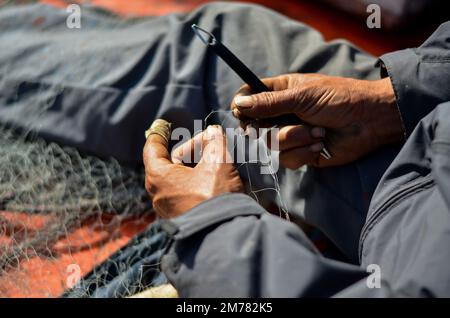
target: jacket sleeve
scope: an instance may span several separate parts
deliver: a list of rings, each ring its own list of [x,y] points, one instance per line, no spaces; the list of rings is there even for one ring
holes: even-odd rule
[[[354,284],[365,286],[365,277],[369,274],[360,267],[324,258],[318,252],[299,227],[269,213],[248,196],[241,194],[228,194],[211,199],[201,204],[182,216],[164,223],[162,227],[173,238],[162,260],[161,268],[182,297],[329,297],[349,288]]]
[[[387,54],[380,57],[380,59],[383,63],[386,71],[392,82],[397,98],[397,102],[403,123],[406,137],[408,137],[418,122],[434,109],[438,104],[450,100],[450,21],[441,25],[420,47],[413,49],[407,49]]]

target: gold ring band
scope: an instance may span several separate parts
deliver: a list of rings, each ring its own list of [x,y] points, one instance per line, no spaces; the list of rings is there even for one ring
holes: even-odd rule
[[[168,143],[169,143],[171,131],[171,123],[170,123],[163,119],[156,119],[152,124],[149,129],[145,131],[145,138],[147,139],[150,135],[155,134],[156,134],[162,137]]]

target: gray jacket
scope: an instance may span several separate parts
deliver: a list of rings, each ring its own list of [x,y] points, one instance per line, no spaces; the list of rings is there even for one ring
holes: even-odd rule
[[[448,268],[450,257],[450,109],[450,103],[442,103],[450,99],[450,23],[444,23],[421,47],[388,54],[380,58],[393,83],[408,141],[383,176],[373,196],[359,242],[360,265],[352,265],[325,258],[318,252],[299,227],[270,214],[249,197],[242,194],[226,194],[204,202],[187,213],[166,223],[164,227],[172,238],[172,242],[162,260],[162,270],[183,296],[192,297],[230,296],[235,297],[301,297],[356,296],[360,297],[413,296],[450,296],[450,272]]]
[[[321,256],[298,227],[269,214],[248,196],[235,194],[222,196],[206,202],[164,226],[172,236],[171,245],[162,261],[162,269],[183,296],[303,296],[448,295],[447,247],[448,199],[444,182],[447,172],[443,156],[449,116],[440,116],[449,105],[442,105],[413,131],[417,124],[439,104],[450,100],[450,23],[445,23],[421,48],[392,53],[381,58],[394,85],[408,141],[395,162],[385,171],[397,149],[389,156],[372,154],[352,165],[306,171],[300,183],[298,170],[279,176],[285,187],[282,192],[290,210],[320,228],[355,265],[334,261]],[[345,41],[325,42],[317,31],[263,7],[245,4],[213,2],[190,13],[125,21],[104,12],[83,7],[82,30],[71,30],[66,27],[67,12],[40,4],[4,8],[0,12],[0,123],[31,131],[46,139],[102,158],[113,157],[122,164],[141,165],[144,132],[154,118],[166,118],[178,126],[189,126],[194,119],[204,119],[211,111],[226,109],[241,81],[226,65],[217,61],[191,31],[190,24],[196,23],[216,34],[261,78],[291,72],[326,74],[364,79],[379,78],[376,59]],[[372,278],[366,270],[369,264],[380,265],[382,288],[368,288],[366,282]],[[235,125],[220,111],[211,123]],[[369,201],[383,171],[384,176],[373,198],[366,223]],[[361,257],[358,262],[358,236],[365,223],[360,246]],[[145,241],[139,246],[149,248],[153,245]]]

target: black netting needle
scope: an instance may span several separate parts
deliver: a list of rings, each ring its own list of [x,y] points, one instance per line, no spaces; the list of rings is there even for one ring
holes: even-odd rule
[[[191,27],[200,40],[217,55],[246,83],[247,83],[255,94],[267,91],[270,91],[268,87],[240,60],[226,47],[221,42],[216,39],[214,35],[194,24]],[[277,117],[273,119],[275,125],[297,125],[302,122],[294,116],[286,114]],[[320,154],[327,160],[332,157],[324,146]]]

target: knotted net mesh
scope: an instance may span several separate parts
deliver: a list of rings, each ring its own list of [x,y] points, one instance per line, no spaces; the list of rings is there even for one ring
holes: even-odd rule
[[[69,47],[65,52],[50,49],[47,55],[48,60],[73,61],[67,68],[62,67],[59,73],[60,79],[49,87],[42,87],[42,93],[26,111],[22,127],[15,127],[3,116],[0,121],[0,297],[58,297],[66,290],[76,286],[81,278],[108,258],[151,224],[154,219],[150,201],[145,191],[143,168],[132,168],[124,166],[112,158],[102,158],[81,154],[77,149],[50,142],[39,137],[39,123],[65,89],[64,83],[79,83],[90,66],[75,59]],[[4,60],[0,64],[0,87],[5,87],[4,82],[9,78],[27,78],[14,63],[14,59]],[[21,47],[32,43],[14,43],[14,31],[7,25],[12,21],[8,13],[4,17],[3,44]],[[34,1],[11,1],[0,1],[0,10],[11,10],[38,2]],[[33,23],[38,28],[47,22],[40,14],[31,12],[21,24]],[[10,97],[6,102],[14,105],[15,99],[19,100],[22,88],[19,80]],[[37,59],[34,65],[35,73],[39,75],[44,61]],[[104,22],[119,28],[125,19]],[[96,35],[93,31],[89,40],[96,44]],[[100,274],[92,273],[101,280]],[[35,98],[40,92],[35,90]],[[4,103],[6,98],[0,94]],[[31,59],[37,54],[30,54]]]
[[[151,225],[155,218],[150,201],[144,187],[144,168],[130,168],[111,158],[107,159],[83,154],[79,150],[45,140],[39,136],[39,121],[45,117],[66,88],[64,83],[79,83],[83,81],[87,69],[98,64],[98,60],[90,63],[78,61],[70,48],[49,52],[62,61],[70,60],[70,66],[60,65],[59,80],[52,83],[51,87],[42,86],[43,92],[40,99],[26,113],[28,123],[17,129],[4,118],[0,119],[0,297],[59,297],[68,289],[76,290],[71,296],[129,296],[165,282],[163,277],[157,275],[160,254],[151,255],[149,245],[158,251],[164,241]],[[272,192],[279,197],[280,189],[275,171],[267,176],[273,183],[273,187],[256,186],[257,182],[248,167],[259,162],[244,162],[239,167],[249,187],[249,193],[258,201],[264,192]],[[212,112],[204,119],[205,125],[218,123],[225,127],[233,126],[231,112],[222,110]],[[7,63],[0,66],[0,84],[10,75],[21,77],[15,68]],[[104,23],[113,30],[119,29],[130,20],[117,19],[97,23]],[[98,36],[95,32],[88,32],[86,43],[96,43]],[[207,119],[215,112],[222,112],[222,119],[213,122]],[[96,289],[108,285],[113,289],[102,294],[96,294]],[[19,81],[17,87],[13,88],[19,98],[21,87]],[[287,215],[286,209],[281,204],[280,215]],[[14,1],[5,1],[5,8],[14,5]],[[38,26],[43,21],[31,17]],[[34,71],[39,72],[40,65],[36,62]],[[83,45],[76,52],[81,56],[83,52]],[[80,286],[80,279],[86,275],[87,279]],[[32,1],[19,1],[21,5]]]
[[[143,187],[143,171],[124,167],[114,160],[103,160],[89,156],[83,156],[75,149],[51,143],[30,134],[21,134],[2,124],[0,133],[0,296],[57,296],[65,289],[72,286],[91,267],[105,259],[108,255],[127,242],[129,238],[144,228],[151,220],[151,205]]]

